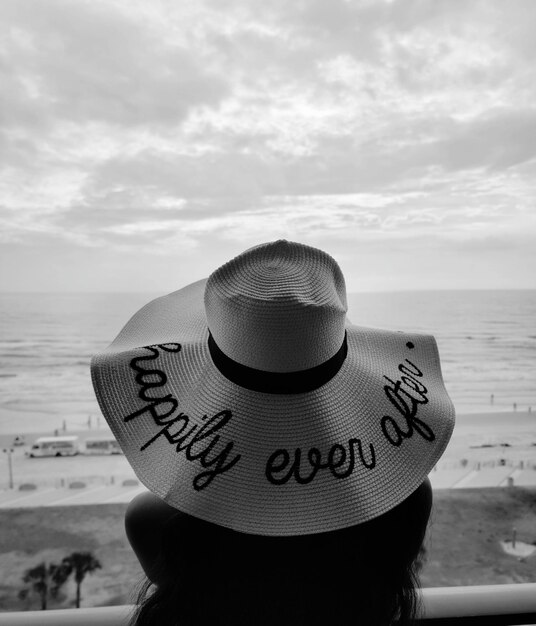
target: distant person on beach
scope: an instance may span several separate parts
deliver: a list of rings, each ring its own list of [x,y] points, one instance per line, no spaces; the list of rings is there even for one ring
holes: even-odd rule
[[[434,337],[353,326],[347,319],[345,279],[333,258],[318,249],[282,240],[253,247],[214,271],[211,276],[151,302],[134,315],[108,349],[92,359],[92,382],[103,413],[137,475],[150,491],[132,500],[125,518],[127,535],[147,577],[131,624],[196,626],[210,624],[301,626],[410,624],[417,614],[418,572],[433,498],[428,476],[445,449],[454,427],[454,410],[442,380]]]

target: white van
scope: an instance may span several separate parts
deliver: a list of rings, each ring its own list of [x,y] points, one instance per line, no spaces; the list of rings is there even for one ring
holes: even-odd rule
[[[108,437],[88,438],[85,441],[85,446],[83,450],[84,453],[90,455],[103,455],[122,454],[122,451],[118,443],[112,435]]]
[[[73,456],[79,454],[79,438],[76,436],[60,436],[56,437],[41,437],[36,440],[32,446],[29,453],[29,457],[36,457],[53,456],[57,457],[64,456]]]

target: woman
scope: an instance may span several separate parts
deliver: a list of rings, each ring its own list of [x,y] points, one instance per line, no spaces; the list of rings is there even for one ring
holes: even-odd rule
[[[432,499],[427,476],[444,451],[454,426],[454,411],[443,384],[436,345],[433,337],[353,326],[347,321],[345,282],[337,263],[323,251],[296,243],[280,241],[253,247],[216,270],[210,277],[148,304],[132,318],[109,348],[92,360],[92,379],[101,408],[136,473],[152,493],[134,501],[126,514],[127,534],[156,592],[144,595],[136,624],[296,624],[337,623],[389,624],[395,619],[408,623],[415,612],[416,573]]]

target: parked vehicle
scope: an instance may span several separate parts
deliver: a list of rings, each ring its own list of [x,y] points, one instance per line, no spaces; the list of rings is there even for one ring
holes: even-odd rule
[[[17,447],[26,445],[25,444],[25,439],[23,435],[18,435],[14,437],[12,444],[13,446],[17,446]]]
[[[88,438],[85,441],[85,445],[83,451],[85,454],[92,455],[103,454],[101,455],[122,454],[122,451],[118,443],[112,435],[108,437]]]
[[[36,457],[53,456],[57,457],[64,456],[73,456],[79,454],[79,438],[76,436],[60,436],[56,437],[41,437],[36,440],[32,446],[29,453],[29,457]]]

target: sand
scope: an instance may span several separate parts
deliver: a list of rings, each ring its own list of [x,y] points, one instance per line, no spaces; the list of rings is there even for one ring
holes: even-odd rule
[[[524,542],[516,541],[515,544],[510,539],[509,541],[499,542],[504,551],[508,554],[523,559],[532,556],[536,551],[536,546],[532,544],[528,544]]]
[[[69,430],[81,429],[87,426],[88,418],[90,418],[94,427],[106,427],[106,423],[100,412],[96,399],[84,400],[77,402],[65,400],[61,402],[48,397],[46,402],[40,404],[27,402],[22,405],[0,403],[0,429],[2,433],[31,434],[39,430],[53,432],[55,428],[62,429],[64,421]]]
[[[453,468],[463,463],[466,466],[472,466],[504,462],[518,466],[522,464],[526,467],[536,465],[536,413],[522,412],[507,412],[503,413],[485,413],[464,415],[457,417],[456,424],[452,438],[443,456],[437,466],[443,469]]]
[[[516,468],[524,471],[523,481],[533,484],[529,470],[536,468],[536,413],[521,412],[491,413],[458,415],[452,439],[437,466],[440,471],[460,471],[460,481],[471,470],[498,470],[504,466],[511,468],[512,472],[505,472],[504,483]],[[53,431],[49,430],[38,433],[25,433],[26,446],[14,448],[12,456],[12,467],[15,483],[35,482],[41,485],[57,485],[62,478],[82,477],[87,480],[103,480],[115,476],[119,479],[132,477],[132,470],[123,456],[103,457],[89,457],[80,455],[72,458],[50,459],[29,459],[24,456],[30,445],[38,436],[53,435]],[[108,429],[89,429],[85,428],[58,434],[76,434],[81,439],[111,433]],[[0,458],[0,489],[8,486],[7,458]],[[0,433],[0,449],[12,445],[15,433]],[[444,485],[451,486],[450,477]],[[536,471],[533,479],[536,485]]]

